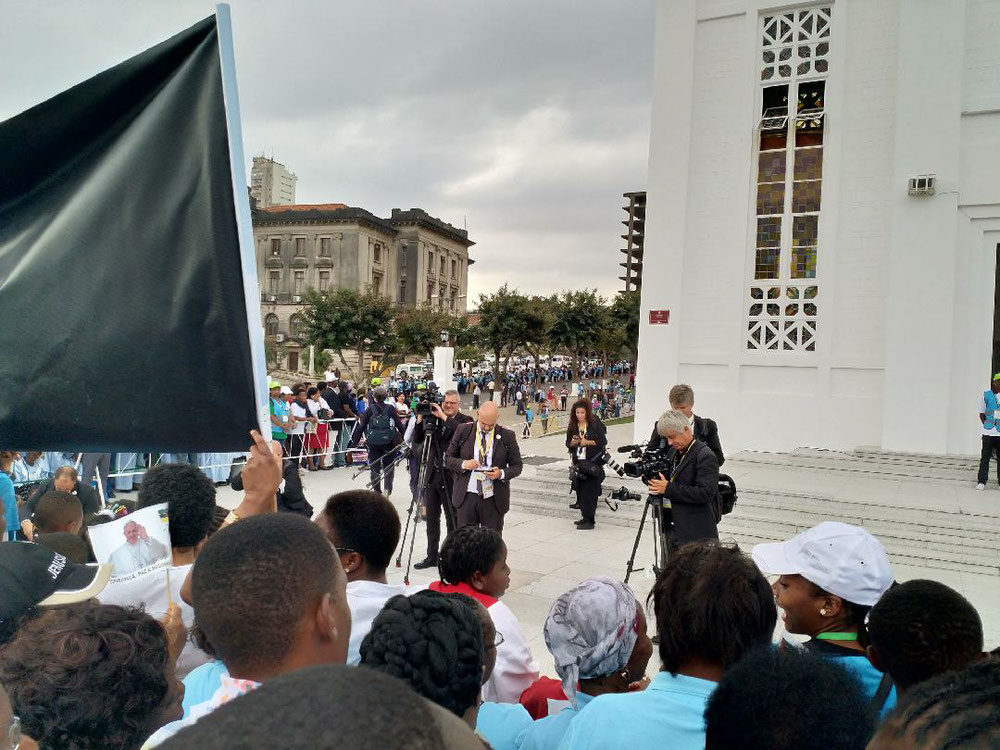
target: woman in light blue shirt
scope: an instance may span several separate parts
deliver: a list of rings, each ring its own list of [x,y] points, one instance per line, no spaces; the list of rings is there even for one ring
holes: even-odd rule
[[[577,714],[596,696],[642,689],[646,668],[653,652],[644,612],[630,589],[622,583],[607,577],[597,577],[585,580],[562,595],[554,602],[544,626],[544,637],[570,705],[558,713],[535,721],[517,739],[518,750],[545,750],[556,748]]]
[[[736,546],[723,546],[713,539],[689,544],[673,553],[650,593],[655,611],[662,669],[643,692],[602,695],[594,698],[572,721],[559,746],[560,750],[627,748],[631,750],[703,750],[705,743],[704,711],[708,699],[725,670],[756,649],[768,647],[778,617],[769,583],[751,560]]]

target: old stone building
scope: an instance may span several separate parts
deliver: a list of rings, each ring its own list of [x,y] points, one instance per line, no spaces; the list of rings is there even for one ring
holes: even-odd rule
[[[393,209],[390,218],[379,217],[364,209],[340,204],[301,204],[270,206],[252,211],[258,275],[261,289],[261,316],[266,338],[276,343],[281,367],[296,372],[308,367],[307,354],[303,352],[301,312],[306,291],[342,287],[361,292],[370,286],[399,306],[438,308],[464,314],[466,307],[470,246],[467,231],[448,224],[415,207],[408,210]]]

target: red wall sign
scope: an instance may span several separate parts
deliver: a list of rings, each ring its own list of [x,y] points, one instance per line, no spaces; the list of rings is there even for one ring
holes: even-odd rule
[[[649,325],[665,325],[669,323],[670,311],[668,310],[649,310]]]

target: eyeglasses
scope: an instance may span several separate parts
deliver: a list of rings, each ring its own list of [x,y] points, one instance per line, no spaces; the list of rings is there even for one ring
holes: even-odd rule
[[[498,631],[496,631],[495,636],[494,643],[486,647],[486,650],[495,649],[501,645],[504,641],[504,636]]]
[[[19,717],[13,714],[7,729],[7,738],[9,750],[16,750],[20,747],[21,733],[21,721]]]

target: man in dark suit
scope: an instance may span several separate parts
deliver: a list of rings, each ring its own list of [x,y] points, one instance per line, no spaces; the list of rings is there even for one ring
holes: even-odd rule
[[[497,425],[498,409],[496,402],[486,400],[479,409],[477,422],[460,425],[456,430],[445,457],[445,465],[454,477],[452,502],[457,512],[457,527],[480,525],[502,532],[504,516],[509,509],[510,501],[509,481],[521,474],[523,466],[514,431]]]
[[[431,412],[437,419],[436,429],[432,432],[425,430],[425,419],[421,416],[416,417],[413,436],[413,445],[421,445],[426,434],[434,438],[430,448],[427,486],[422,499],[426,512],[427,554],[424,560],[413,565],[417,569],[437,567],[441,531],[440,519],[443,508],[445,514],[447,532],[451,533],[456,526],[456,512],[452,502],[454,479],[451,471],[447,470],[444,459],[458,426],[475,421],[471,416],[462,413],[459,394],[454,389],[444,392],[442,405],[431,403]]]
[[[85,515],[96,513],[101,509],[100,499],[96,490],[88,484],[79,481],[79,474],[73,466],[62,466],[57,469],[52,479],[42,483],[34,493],[26,502],[22,510],[23,518],[30,518],[40,498],[49,491],[55,490],[69,492],[76,495],[80,501]]]
[[[648,483],[650,494],[670,500],[673,526],[672,546],[678,547],[690,542],[706,539],[718,539],[717,520],[717,507],[719,472],[718,462],[714,453],[707,444],[696,439],[685,414],[677,410],[672,410],[663,414],[657,422],[657,435],[666,440],[674,451],[670,479],[661,474]]]
[[[671,388],[668,397],[671,409],[681,412],[687,417],[695,438],[709,447],[716,456],[719,467],[723,465],[725,461],[719,437],[718,427],[715,421],[709,418],[698,416],[693,413],[694,399],[693,389],[687,384],[678,384]],[[655,423],[649,442],[651,449],[661,443],[661,437],[657,431]]]

